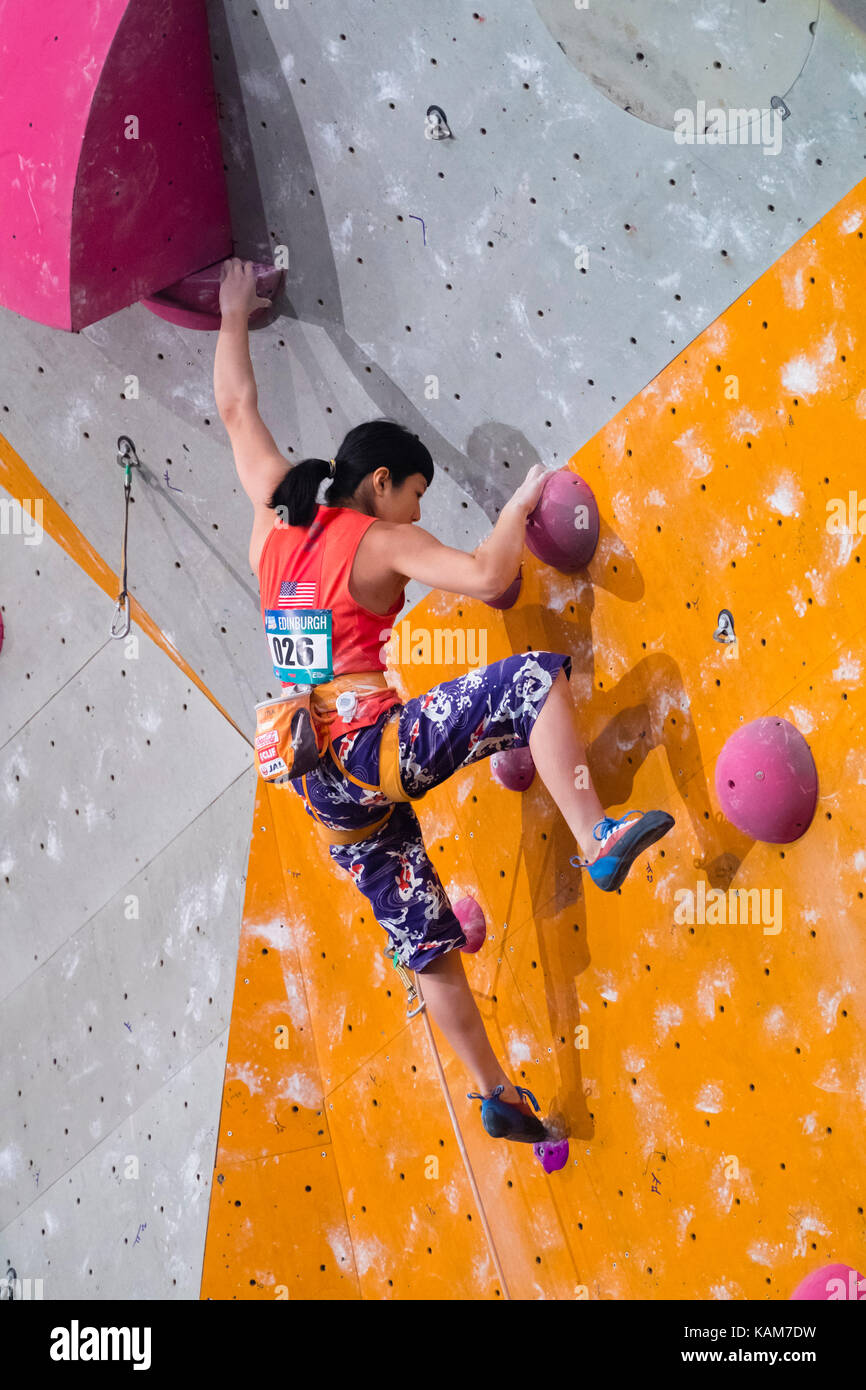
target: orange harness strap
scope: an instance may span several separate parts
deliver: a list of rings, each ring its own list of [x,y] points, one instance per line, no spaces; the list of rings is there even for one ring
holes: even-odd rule
[[[336,753],[331,736],[328,716],[336,711],[336,696],[344,691],[352,690],[360,695],[376,693],[382,688],[390,688],[382,672],[366,672],[339,676],[333,681],[316,687],[311,706],[315,714],[327,728],[328,752],[343,775],[351,782],[365,789],[383,792],[392,803],[420,800],[426,793],[412,797],[404,788],[400,777],[398,731],[398,719],[392,718],[386,723],[380,741],[379,784],[366,783],[349,773]],[[371,825],[354,830],[335,830],[324,825],[308,798],[305,776],[302,780],[306,804],[315,818],[317,832],[329,844],[344,845],[358,842],[374,834],[386,824],[394,808],[391,804],[383,816]]]

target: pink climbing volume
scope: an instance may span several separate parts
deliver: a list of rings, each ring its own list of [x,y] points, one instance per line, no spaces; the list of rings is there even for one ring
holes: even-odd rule
[[[804,835],[813,818],[818,792],[817,770],[807,742],[790,721],[777,717],[764,717],[753,721],[739,729],[727,740],[716,763],[715,784],[720,805],[727,819],[740,830],[758,840],[770,843],[790,843]]]

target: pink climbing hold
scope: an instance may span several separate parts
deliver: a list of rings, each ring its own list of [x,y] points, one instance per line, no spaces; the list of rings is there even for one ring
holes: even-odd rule
[[[559,1141],[542,1141],[534,1144],[533,1149],[535,1155],[539,1160],[546,1173],[550,1173],[562,1169],[568,1160],[569,1152],[569,1142],[567,1138]]]
[[[498,598],[487,601],[489,606],[494,609],[503,610],[511,608],[517,600],[521,591],[522,583],[522,566],[516,577],[508,587]]]
[[[816,767],[806,740],[788,720],[775,717],[762,717],[740,728],[727,740],[716,763],[715,774],[716,791],[724,815],[734,826],[757,840],[773,844],[793,842],[804,835],[812,820],[817,802],[818,782]]]
[[[495,753],[490,760],[491,775],[497,782],[508,790],[525,791],[531,784],[535,775],[535,767],[530,750],[524,746]]]
[[[466,953],[475,953],[481,948],[486,938],[486,923],[483,911],[478,902],[473,898],[468,896],[459,900],[454,906],[454,912],[467,939],[465,945],[460,949]]]
[[[834,1263],[812,1272],[804,1278],[791,1295],[789,1301],[839,1301],[843,1300],[866,1301],[866,1278],[851,1266],[841,1263]]]
[[[223,260],[196,271],[154,294],[143,297],[141,302],[156,315],[181,327],[196,330],[218,330],[222,323],[219,302]],[[252,262],[257,296],[274,300],[284,281],[284,272],[267,263]],[[260,307],[250,313],[248,321],[252,328],[271,312],[268,308]]]
[[[539,502],[527,520],[525,537],[527,546],[541,561],[566,573],[573,573],[585,567],[591,560],[598,544],[600,524],[598,507],[594,495],[586,482],[567,467],[552,473],[545,483]]]

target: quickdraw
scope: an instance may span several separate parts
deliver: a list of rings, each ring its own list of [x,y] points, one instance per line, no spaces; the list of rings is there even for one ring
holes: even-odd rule
[[[392,963],[407,991],[407,1019],[412,1019],[426,1009],[426,1001],[420,999],[416,983],[411,978],[405,967],[399,963],[397,951],[392,957]],[[391,947],[384,947],[384,954],[391,955]]]
[[[128,635],[131,624],[129,597],[127,586],[127,545],[129,510],[131,495],[131,468],[141,466],[132,440],[127,436],[119,436],[117,443],[118,452],[116,462],[125,469],[124,484],[125,510],[122,549],[122,588],[115,605],[109,636],[114,639],[122,639]],[[118,630],[118,622],[122,618],[124,626]]]

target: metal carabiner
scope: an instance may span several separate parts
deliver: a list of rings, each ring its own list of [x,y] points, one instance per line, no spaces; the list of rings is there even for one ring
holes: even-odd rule
[[[404,966],[399,963],[395,954],[392,962],[407,991],[407,1019],[413,1018],[426,1009],[426,1001],[422,1000],[414,1009],[410,1006],[417,1001],[419,997],[415,982],[411,980]],[[391,954],[386,947],[386,954]]]
[[[117,441],[117,454],[116,461],[119,465],[128,469],[131,466],[141,467],[140,461],[137,456],[134,444],[130,437],[121,434]]]
[[[713,639],[720,643],[729,644],[736,641],[733,616],[729,609],[723,608],[718,615],[717,626],[713,634]]]
[[[429,139],[437,139],[453,138],[452,133],[446,119],[444,111],[437,105],[432,105],[427,108],[425,120],[425,136]]]
[[[121,639],[130,633],[131,617],[128,593],[124,593],[117,599],[111,625],[110,634],[111,638]],[[121,630],[116,630],[116,626],[119,616],[125,614],[125,627]]]

